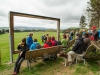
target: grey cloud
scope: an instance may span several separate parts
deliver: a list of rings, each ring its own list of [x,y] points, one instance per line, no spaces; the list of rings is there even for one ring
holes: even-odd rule
[[[78,25],[80,18],[84,11],[83,11],[86,7],[86,5],[87,1],[90,1],[88,0],[27,0],[29,1],[25,0],[11,0],[7,1],[5,0],[1,0],[0,5],[0,19],[1,21],[5,21],[5,20],[1,18],[6,17],[7,20],[8,18],[8,12],[10,11],[14,11],[24,13],[39,15],[51,17],[58,18],[62,19],[61,20],[61,26],[64,27],[66,27],[62,25],[67,25],[67,23],[70,27],[73,24],[77,25]],[[19,24],[25,25],[25,22],[28,26],[28,24],[31,25],[42,25],[46,26],[46,23],[48,26],[48,24],[52,25],[50,24],[56,24],[56,21],[42,20],[35,19],[23,18],[17,18],[14,20],[17,26]],[[73,23],[71,24],[69,23]]]
[[[43,2],[45,5],[47,5],[47,6],[59,6],[59,5],[63,5],[66,4],[68,2],[68,0],[60,0],[58,1],[58,0],[43,0]],[[70,1],[70,0],[69,1]]]

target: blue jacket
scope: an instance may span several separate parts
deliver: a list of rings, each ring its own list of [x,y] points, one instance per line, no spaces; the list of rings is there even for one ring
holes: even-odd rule
[[[37,49],[37,46],[41,45],[37,42],[32,42],[34,43],[30,46],[30,50],[34,50]]]
[[[31,44],[32,46],[33,41],[32,37],[28,36],[26,40],[26,44],[29,46],[30,49]]]
[[[30,50],[35,50],[36,49],[36,45],[34,43],[30,46]]]

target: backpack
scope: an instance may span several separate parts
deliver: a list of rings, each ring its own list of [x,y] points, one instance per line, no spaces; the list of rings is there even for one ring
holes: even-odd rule
[[[100,40],[100,28],[98,31],[98,37]]]
[[[41,48],[41,46],[38,42],[38,44],[36,44],[36,48],[39,49]]]
[[[41,47],[42,46],[38,43],[34,43],[36,47],[36,49],[40,49]]]
[[[57,41],[57,45],[62,45],[61,42],[62,41]]]
[[[46,42],[46,44],[49,44],[47,45],[52,46],[52,43],[50,42]]]

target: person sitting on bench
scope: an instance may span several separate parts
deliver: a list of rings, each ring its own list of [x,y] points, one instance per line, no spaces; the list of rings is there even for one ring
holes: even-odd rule
[[[76,40],[77,38],[76,42],[75,42],[73,47],[71,51],[70,50],[67,54],[61,53],[60,56],[63,57],[68,58],[68,63],[69,65],[72,64],[76,56],[76,54],[82,54],[84,50],[85,46],[85,43],[82,37],[82,35],[78,34],[77,33]]]
[[[62,38],[61,43],[63,47],[64,48],[68,47],[67,46],[68,41],[67,41],[66,37],[67,39],[66,35],[63,35]]]
[[[21,43],[18,45],[17,49],[21,51],[20,52],[19,55],[15,64],[14,71],[12,74],[13,75],[17,75],[19,72],[21,63],[22,63],[25,58],[25,54],[27,50],[28,52],[29,48],[29,47],[26,43],[26,38],[23,38]]]
[[[42,48],[41,47],[41,46],[36,38],[35,38],[33,43],[30,47],[30,50],[34,50]]]

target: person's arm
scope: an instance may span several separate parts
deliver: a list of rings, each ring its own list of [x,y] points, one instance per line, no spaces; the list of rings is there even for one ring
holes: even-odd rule
[[[24,50],[20,52],[20,56],[25,53],[27,53],[25,52],[29,50],[29,49],[28,45],[26,45]]]
[[[21,48],[21,44],[19,43],[17,47],[18,50],[22,49]]]
[[[79,40],[77,40],[74,45],[72,49],[72,51],[76,51],[79,45]]]
[[[29,36],[26,40],[26,44],[29,45]]]

